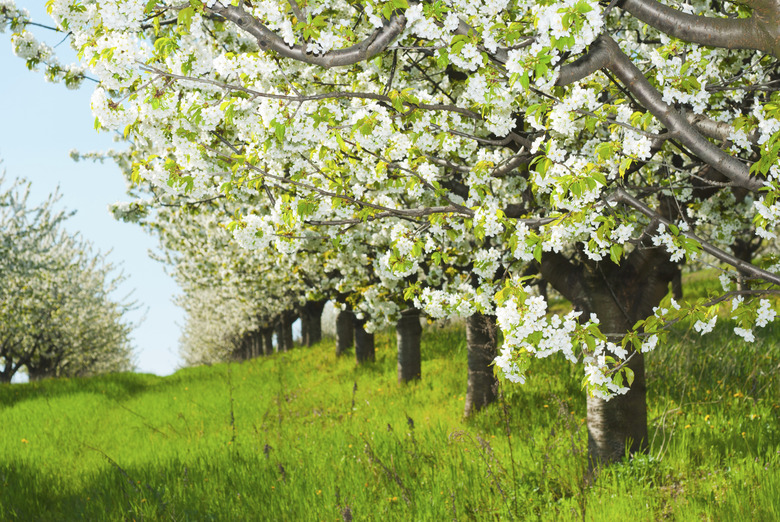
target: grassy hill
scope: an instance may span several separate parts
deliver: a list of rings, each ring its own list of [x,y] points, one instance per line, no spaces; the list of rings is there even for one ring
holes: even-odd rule
[[[462,330],[432,326],[424,331],[422,382],[404,386],[396,384],[394,336],[385,333],[377,337],[378,362],[358,368],[351,357],[336,359],[332,342],[252,361],[186,369],[166,378],[137,374],[119,374],[86,379],[56,380],[0,387],[0,520],[512,520],[655,520],[659,519],[780,520],[780,328],[774,324],[753,346],[734,342],[722,320],[716,332],[704,338],[681,331],[675,344],[650,355],[648,363],[651,449],[648,455],[610,468],[586,483],[586,440],[584,394],[579,388],[580,370],[556,358],[535,365],[528,385],[503,387],[504,400],[466,422],[462,418],[466,380],[465,336]]]

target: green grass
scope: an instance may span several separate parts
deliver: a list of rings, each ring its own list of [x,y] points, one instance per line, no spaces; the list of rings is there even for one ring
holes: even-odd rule
[[[169,377],[129,374],[0,386],[0,520],[348,520],[562,520],[780,520],[780,327],[766,328],[753,346],[734,342],[725,320],[706,338],[680,330],[674,345],[660,348],[648,358],[651,448],[648,455],[608,468],[587,482],[584,393],[579,389],[580,370],[557,358],[536,363],[528,385],[504,388],[505,403],[494,405],[467,422],[462,419],[466,381],[465,335],[459,329],[430,327],[424,333],[422,382],[404,386],[396,384],[394,335],[377,336],[377,363],[358,368],[350,357],[335,359],[333,342],[238,364],[185,369]]]

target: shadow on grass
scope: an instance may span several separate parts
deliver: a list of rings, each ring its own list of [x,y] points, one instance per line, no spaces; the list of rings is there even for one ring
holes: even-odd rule
[[[125,373],[117,373],[85,378],[56,378],[21,384],[0,384],[0,406],[9,407],[21,401],[39,398],[43,396],[51,398],[75,394],[92,393],[105,396],[120,401],[157,387],[170,384],[161,378],[151,374]]]

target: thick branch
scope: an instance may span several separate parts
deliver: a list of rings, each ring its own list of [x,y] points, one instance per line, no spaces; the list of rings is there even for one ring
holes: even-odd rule
[[[583,294],[585,294],[582,267],[574,264],[566,257],[559,253],[551,252],[547,252],[542,254],[542,258],[539,268],[542,277],[567,299],[573,303],[581,303]]]
[[[266,51],[274,51],[284,57],[307,63],[321,66],[327,68],[351,65],[369,60],[384,51],[402,32],[407,21],[403,15],[394,15],[362,42],[346,48],[327,52],[320,55],[311,54],[306,51],[306,47],[299,45],[290,46],[279,36],[255,18],[247,13],[240,7],[230,5],[226,7],[217,2],[210,10],[230,21],[256,38],[259,46]]]
[[[730,49],[752,49],[780,56],[778,43],[771,35],[777,33],[777,23],[768,18],[777,18],[776,12],[772,13],[775,9],[765,9],[770,12],[769,16],[762,16],[761,10],[754,11],[754,15],[749,18],[715,18],[684,13],[653,0],[623,0],[621,7],[640,20],[666,34],[684,41],[715,47]]]
[[[670,136],[678,139],[688,147],[692,153],[727,177],[737,186],[756,192],[764,185],[760,180],[750,176],[749,167],[737,159],[725,153],[702,136],[686,118],[664,102],[661,95],[650,83],[630,59],[608,35],[602,35],[593,42],[588,53],[591,57],[578,60],[569,65],[562,67],[558,85],[567,85],[569,81],[575,81],[595,71],[599,65],[612,71],[644,107],[654,115],[669,131]]]
[[[715,121],[701,114],[696,114],[691,111],[685,110],[683,114],[688,122],[692,124],[701,134],[709,138],[724,140],[728,140],[734,129],[729,123]],[[748,141],[757,146],[759,135],[758,130],[754,128],[747,136]]]

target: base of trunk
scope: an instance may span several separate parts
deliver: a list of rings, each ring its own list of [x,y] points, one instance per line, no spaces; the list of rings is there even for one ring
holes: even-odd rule
[[[274,353],[273,338],[273,327],[268,327],[261,330],[263,341],[263,354],[267,356]]]
[[[344,310],[339,312],[336,319],[336,355],[338,356],[343,355],[346,351],[352,347],[354,336],[354,313],[350,310]]]
[[[644,371],[644,361],[642,353],[635,353],[626,365],[634,371],[635,379],[627,394],[615,397],[608,401],[588,396],[587,401],[587,416],[589,467],[593,469],[619,461],[626,456],[646,451],[648,447],[648,439],[646,397],[646,387]]]
[[[354,328],[355,352],[356,360],[358,364],[368,361],[375,362],[375,345],[374,334],[366,332],[364,328],[366,321],[367,320],[364,319],[360,320],[356,320]]]
[[[495,401],[497,397],[498,381],[494,374],[491,364],[497,355],[497,337],[495,316],[487,316],[480,314],[475,314],[467,319],[466,330],[468,353],[468,380],[464,414],[467,417]]]
[[[398,361],[397,365],[398,377],[399,383],[403,383],[421,379],[421,354],[420,347],[422,328],[420,324],[420,314],[419,310],[413,309],[403,313],[396,326],[397,334]]]

